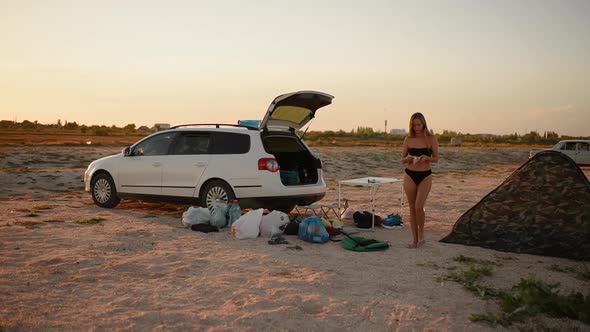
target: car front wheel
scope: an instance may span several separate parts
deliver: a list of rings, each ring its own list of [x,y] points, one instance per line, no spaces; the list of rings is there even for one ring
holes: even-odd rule
[[[231,188],[225,181],[215,180],[207,184],[202,193],[200,201],[202,207],[206,207],[211,211],[216,200],[227,204],[231,200],[235,198],[234,192]]]
[[[120,201],[120,200],[117,194],[114,182],[112,178],[109,174],[104,173],[100,173],[93,177],[91,184],[91,192],[94,203],[99,206],[105,208],[112,208],[116,206]]]

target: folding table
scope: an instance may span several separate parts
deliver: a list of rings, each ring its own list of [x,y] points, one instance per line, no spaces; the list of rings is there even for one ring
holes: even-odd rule
[[[403,179],[395,178],[371,177],[366,177],[362,178],[350,179],[338,181],[338,208],[340,212],[341,200],[341,189],[342,185],[357,186],[369,187],[370,193],[370,208],[372,215],[372,230],[374,230],[375,203],[375,196],[378,189],[384,184],[401,183],[403,182]],[[400,214],[403,207],[404,197],[403,185],[401,191],[400,210]]]

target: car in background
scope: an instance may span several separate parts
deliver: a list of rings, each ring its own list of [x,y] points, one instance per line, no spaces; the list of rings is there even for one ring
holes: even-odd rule
[[[321,161],[297,134],[298,130],[314,118],[318,109],[330,105],[334,96],[314,91],[302,91],[278,96],[272,101],[264,117],[258,126],[217,124],[201,124],[179,125],[167,130],[157,132],[124,149],[118,154],[102,158],[91,163],[84,174],[85,190],[90,193],[96,205],[106,208],[115,207],[122,198],[195,204],[211,209],[216,201],[227,202],[236,198],[242,208],[264,208],[288,212],[298,205],[309,205],[325,197],[326,185],[323,177]]]
[[[590,166],[590,140],[562,140],[549,149],[532,149],[529,153],[529,158],[542,151],[551,150],[558,151],[570,157],[577,165],[582,166]]]

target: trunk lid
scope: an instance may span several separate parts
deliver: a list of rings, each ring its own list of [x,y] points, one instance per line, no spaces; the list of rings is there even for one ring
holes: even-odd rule
[[[292,93],[280,95],[273,100],[260,124],[260,129],[267,130],[271,127],[276,130],[298,130],[304,126],[315,117],[317,110],[325,106],[330,105],[334,97],[325,93],[313,91],[300,91]]]

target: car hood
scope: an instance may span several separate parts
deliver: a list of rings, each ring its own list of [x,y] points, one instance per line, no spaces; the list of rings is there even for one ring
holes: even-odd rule
[[[122,153],[118,153],[118,154],[107,156],[93,161],[89,166],[89,167],[92,166],[99,164],[107,163],[112,161],[115,159],[122,158]]]
[[[278,129],[283,128],[297,130],[301,128],[314,118],[317,110],[325,106],[330,105],[334,97],[325,93],[313,91],[301,91],[293,93],[284,94],[277,97],[272,101],[263,119],[260,124],[260,129],[267,129],[271,127]]]

